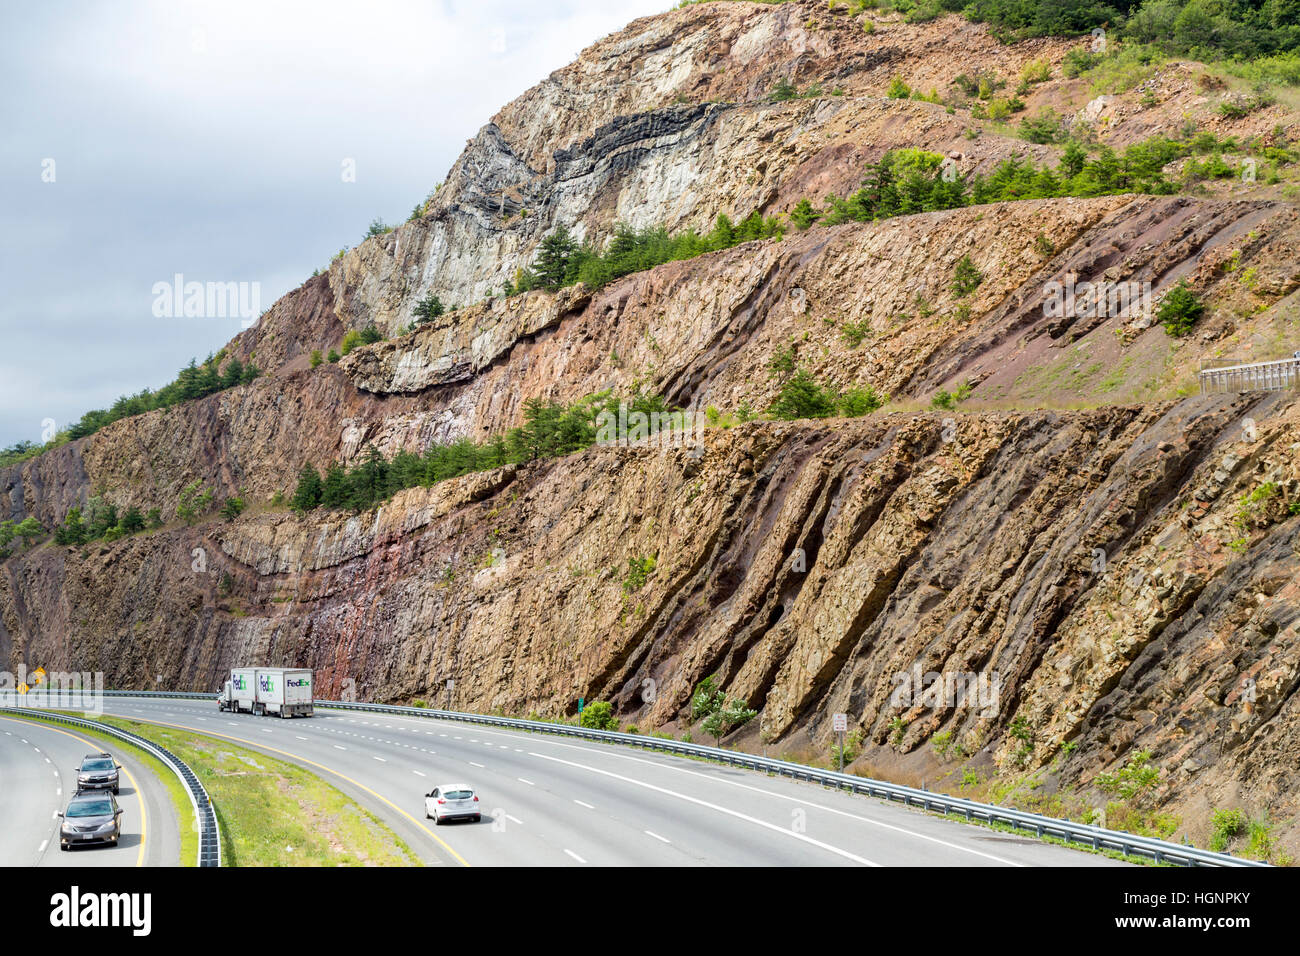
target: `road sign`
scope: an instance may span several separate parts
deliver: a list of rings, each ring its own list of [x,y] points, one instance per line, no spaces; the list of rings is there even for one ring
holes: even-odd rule
[[[848,724],[847,714],[841,713],[837,713],[832,715],[833,727],[833,731],[838,732],[843,732],[847,731],[847,722]]]

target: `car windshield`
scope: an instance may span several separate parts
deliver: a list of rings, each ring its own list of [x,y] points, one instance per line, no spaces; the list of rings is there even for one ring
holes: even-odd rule
[[[469,799],[473,797],[473,790],[463,789],[465,790],[449,790],[445,792],[446,799],[459,800]]]
[[[92,760],[87,760],[83,762],[83,771],[104,771],[113,769],[113,764],[111,760],[105,759],[96,759]]]
[[[68,808],[67,817],[83,817],[106,816],[112,815],[112,804],[106,800],[97,800],[95,801],[82,801],[71,803]]]

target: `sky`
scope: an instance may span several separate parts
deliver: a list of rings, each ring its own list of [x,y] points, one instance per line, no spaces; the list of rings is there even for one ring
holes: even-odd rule
[[[0,446],[47,439],[91,409],[108,407],[119,396],[168,383],[189,359],[214,353],[246,324],[243,315],[169,316],[176,283],[238,283],[246,305],[264,310],[345,247],[357,244],[374,218],[396,225],[442,180],[469,138],[504,104],[633,18],[669,9],[674,0],[597,0],[292,3],[274,1],[51,3],[0,7],[0,380]]]

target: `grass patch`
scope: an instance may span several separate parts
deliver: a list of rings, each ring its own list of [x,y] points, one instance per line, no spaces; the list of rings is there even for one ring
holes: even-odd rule
[[[208,792],[218,816],[222,833],[223,866],[420,866],[418,856],[378,818],[337,789],[302,768],[238,745],[183,729],[171,729],[104,716],[105,723],[133,731],[168,749],[192,768]]]

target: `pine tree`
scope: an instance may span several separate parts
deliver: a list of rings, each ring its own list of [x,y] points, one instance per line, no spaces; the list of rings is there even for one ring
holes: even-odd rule
[[[346,473],[340,463],[332,462],[328,469],[323,483],[320,502],[327,508],[341,508],[346,506],[348,498],[348,486]]]
[[[241,383],[244,371],[244,366],[237,357],[233,357],[227,365],[221,380],[221,388],[225,389],[233,387]]]
[[[120,522],[120,526],[125,533],[134,533],[143,530],[145,526],[145,522],[144,517],[138,507],[132,506],[127,511],[122,517]]]
[[[292,508],[300,512],[305,512],[313,510],[321,504],[322,492],[322,482],[320,476],[315,467],[309,464],[304,464],[299,474],[298,481],[291,504]]]
[[[532,270],[539,284],[548,289],[557,289],[564,285],[568,279],[571,264],[578,250],[577,243],[573,240],[565,226],[561,223],[551,235],[546,237],[540,245],[537,259]]]

